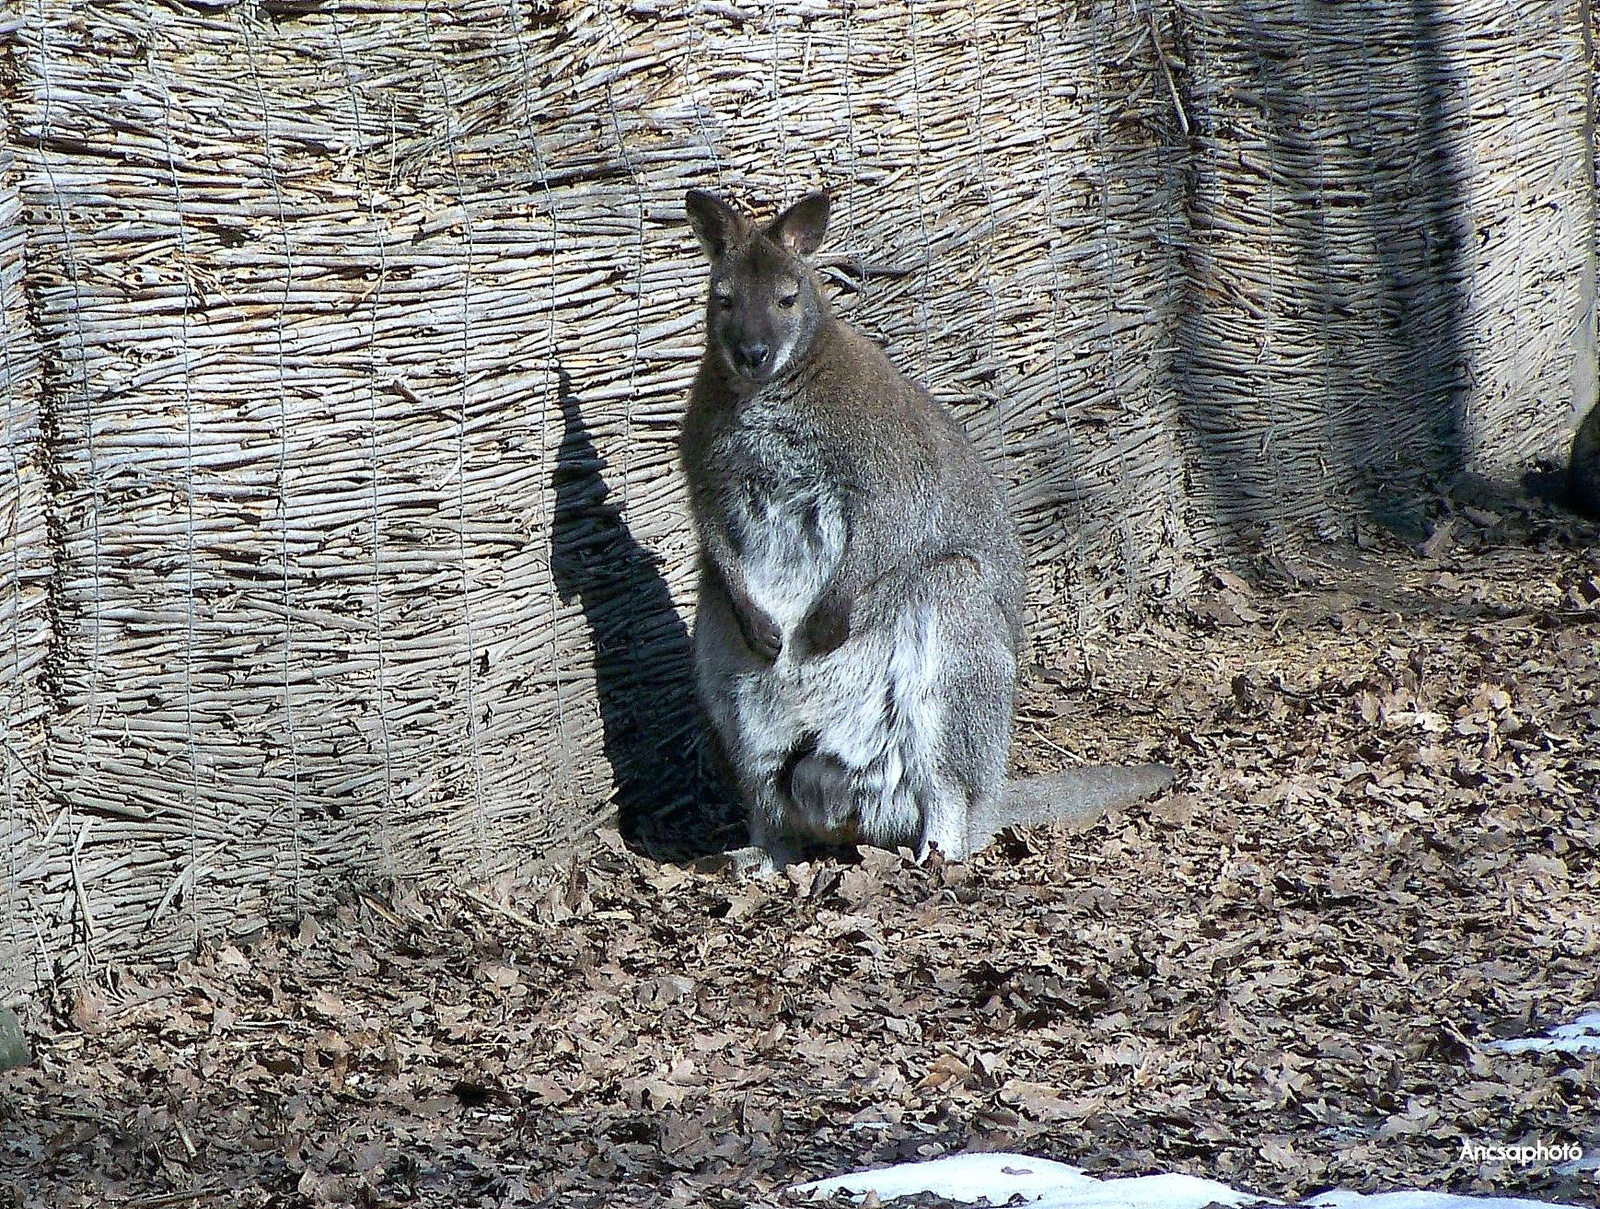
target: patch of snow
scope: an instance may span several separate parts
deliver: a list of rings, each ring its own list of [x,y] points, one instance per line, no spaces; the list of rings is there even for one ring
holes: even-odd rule
[[[1552,1028],[1542,1037],[1514,1039],[1490,1042],[1490,1047],[1506,1052],[1544,1051],[1574,1053],[1593,1050],[1600,1051],[1600,1010],[1580,1016],[1574,1023]]]
[[[1316,1195],[1303,1203],[1310,1209],[1552,1209],[1552,1203],[1521,1198],[1468,1196],[1420,1191],[1400,1191],[1376,1194],[1336,1191]]]
[[[974,1153],[835,1177],[795,1186],[789,1191],[821,1197],[844,1190],[859,1200],[871,1192],[884,1200],[926,1192],[970,1204],[984,1199],[992,1206],[1003,1206],[1018,1194],[1035,1209],[1202,1209],[1206,1206],[1282,1205],[1277,1201],[1241,1192],[1219,1183],[1178,1173],[1103,1180],[1088,1175],[1080,1169],[1049,1160],[1004,1153]],[[1298,1209],[1563,1209],[1551,1203],[1520,1198],[1470,1196],[1418,1191],[1399,1191],[1376,1194],[1332,1190],[1302,1201]]]
[[[971,1203],[983,1198],[995,1207],[1020,1194],[1039,1209],[1199,1209],[1212,1204],[1235,1206],[1258,1203],[1263,1199],[1239,1192],[1223,1184],[1177,1173],[1102,1180],[1087,1175],[1080,1169],[1048,1160],[1007,1153],[972,1153],[832,1178],[797,1186],[793,1191],[820,1196],[844,1190],[860,1198],[870,1191],[885,1199],[925,1192]]]

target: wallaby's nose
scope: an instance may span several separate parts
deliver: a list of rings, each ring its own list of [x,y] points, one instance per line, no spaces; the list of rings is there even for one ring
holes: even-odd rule
[[[767,343],[759,341],[740,342],[736,347],[735,356],[740,368],[747,372],[754,372],[763,365],[770,351]]]

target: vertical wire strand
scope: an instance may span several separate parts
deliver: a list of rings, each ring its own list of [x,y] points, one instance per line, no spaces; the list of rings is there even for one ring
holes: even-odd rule
[[[983,238],[976,242],[977,267],[987,303],[988,330],[984,342],[985,355],[991,358],[1000,332],[999,297],[993,251],[994,242],[1000,225],[987,155],[987,66],[983,45],[985,29],[975,0],[967,0],[971,48],[976,78],[973,113],[969,124],[978,186],[982,194],[987,229]],[[998,367],[989,385],[992,398],[990,419],[995,433],[997,461],[1002,488],[1009,497],[1013,493],[1011,469],[1009,462],[1008,432]]]
[[[289,759],[289,826],[290,858],[289,897],[297,905],[303,901],[303,857],[301,829],[303,825],[297,719],[295,712],[293,673],[294,664],[292,559],[289,532],[289,418],[285,330],[296,269],[283,193],[276,161],[271,107],[260,71],[252,15],[242,14],[239,23],[260,116],[264,174],[272,195],[283,260],[282,288],[273,322],[275,380],[278,422],[277,479],[279,526],[280,591],[283,610],[282,658],[283,715]]]
[[[933,249],[927,221],[927,203],[923,188],[926,146],[924,114],[922,68],[919,44],[916,0],[907,0],[908,28],[908,46],[912,75],[911,99],[915,145],[911,180],[917,215],[920,249],[918,261],[922,268],[916,279],[916,315],[922,353],[921,376],[931,379],[935,368],[931,331],[932,324],[928,295]]]
[[[101,694],[103,673],[104,541],[102,526],[103,481],[100,471],[88,371],[88,342],[84,327],[82,276],[70,215],[48,151],[55,126],[56,87],[51,68],[51,49],[45,0],[35,0],[39,34],[39,72],[43,98],[38,163],[43,173],[61,239],[63,274],[73,290],[72,333],[76,353],[77,391],[83,407],[84,456],[88,471],[88,523],[90,543],[88,602],[89,655],[88,684],[83,695],[79,758],[87,757],[104,710]],[[93,820],[85,816],[81,830],[72,794],[61,795],[61,821],[75,841],[68,849],[69,871],[81,926],[79,932],[85,959],[92,964],[98,932],[82,880],[79,851]],[[52,678],[64,684],[68,634],[62,633],[67,555],[64,538],[52,574],[53,607],[50,662]],[[54,727],[46,727],[46,768],[51,767]],[[53,438],[59,441],[62,435],[57,423]],[[62,348],[63,361],[75,350]]]
[[[378,264],[378,279],[368,297],[366,344],[369,356],[364,385],[367,410],[367,455],[370,467],[370,582],[378,721],[383,774],[378,833],[381,860],[385,873],[394,870],[395,777],[392,726],[389,714],[389,673],[382,555],[384,544],[382,496],[381,419],[378,404],[378,329],[388,271],[388,243],[366,153],[368,119],[344,37],[341,12],[336,9],[331,26],[358,146],[355,162],[359,191]]]
[[[455,450],[456,503],[459,521],[456,532],[465,662],[466,733],[472,799],[471,806],[480,860],[489,856],[489,832],[485,806],[484,777],[478,718],[477,636],[474,618],[474,588],[467,544],[467,439],[472,401],[472,373],[471,366],[473,279],[477,256],[475,228],[460,163],[455,102],[448,75],[440,65],[433,38],[434,5],[427,3],[423,9],[424,38],[436,86],[444,105],[444,139],[454,195],[462,217],[464,261],[459,300],[460,329],[459,370],[461,380]]]
[[[1040,130],[1039,176],[1048,232],[1045,249],[1050,275],[1050,367],[1053,408],[1061,423],[1061,455],[1072,465],[1078,464],[1078,450],[1068,407],[1061,363],[1064,285],[1056,243],[1062,227],[1058,215],[1051,128],[1050,92],[1047,73],[1048,49],[1043,15],[1037,2],[1029,10],[1034,33],[1035,99]],[[1085,610],[1081,568],[1076,568],[1069,577],[1069,598],[1077,617],[1075,640],[1087,676],[1087,649],[1084,644]],[[1084,526],[1083,502],[1076,491],[1070,496],[1073,529],[1081,534]]]
[[[646,200],[645,189],[628,147],[628,138],[615,96],[615,82],[621,71],[623,38],[617,29],[614,16],[608,13],[607,30],[618,52],[617,63],[605,73],[605,92],[608,117],[617,153],[622,163],[635,202],[634,281],[628,385],[624,405],[622,451],[619,498],[621,515],[625,518],[629,515],[632,503],[632,465],[641,345],[646,249],[644,224]]]
[[[160,91],[162,110],[162,135],[177,235],[179,269],[182,285],[180,319],[181,393],[184,428],[184,629],[182,667],[185,743],[189,766],[187,812],[189,863],[154,913],[158,919],[175,895],[181,896],[181,905],[199,930],[198,892],[201,875],[199,821],[201,797],[199,744],[196,729],[194,672],[197,640],[195,484],[195,420],[192,376],[191,317],[194,265],[185,221],[185,197],[174,136],[174,112],[170,81],[157,56],[158,28],[155,6],[147,5],[146,67]]]
[[[546,349],[537,423],[542,484],[536,503],[540,528],[548,544],[553,530],[554,517],[549,487],[553,466],[559,460],[560,440],[552,447],[549,440],[561,388],[559,355],[560,327],[560,247],[562,235],[558,208],[538,130],[529,82],[533,72],[533,61],[514,11],[509,14],[519,70],[524,132],[533,162],[549,225],[550,241],[545,337]],[[554,589],[545,593],[549,626],[549,659],[560,784],[569,783],[572,760],[564,687],[565,669],[561,653],[560,595]]]

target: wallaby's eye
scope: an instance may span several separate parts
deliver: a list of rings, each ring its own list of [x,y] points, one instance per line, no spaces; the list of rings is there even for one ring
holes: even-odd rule
[[[727,311],[732,309],[733,305],[733,299],[730,295],[720,294],[714,295],[714,301],[717,308],[722,311]]]
[[[778,306],[785,310],[793,309],[797,302],[798,297],[798,293],[788,293],[778,297],[777,302]]]

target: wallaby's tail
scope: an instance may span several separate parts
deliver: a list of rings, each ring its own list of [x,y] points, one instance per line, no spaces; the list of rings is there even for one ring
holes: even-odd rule
[[[1050,822],[1085,828],[1109,811],[1153,795],[1172,781],[1176,773],[1170,766],[1154,764],[1124,766],[1085,766],[1007,782],[999,800],[975,811],[969,821],[969,839],[973,853],[985,846],[1002,827]]]

